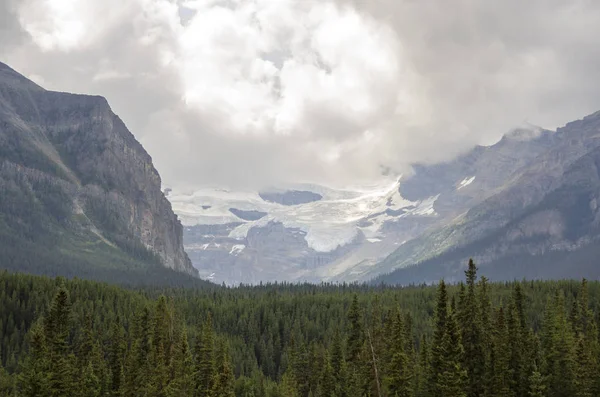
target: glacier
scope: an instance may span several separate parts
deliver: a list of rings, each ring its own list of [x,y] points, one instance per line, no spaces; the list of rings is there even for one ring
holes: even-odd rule
[[[353,241],[361,232],[370,243],[376,243],[381,235],[381,229],[386,221],[409,215],[436,216],[434,205],[437,195],[421,201],[408,201],[399,194],[399,179],[386,179],[370,185],[349,187],[339,189],[313,184],[298,184],[286,186],[286,189],[304,190],[320,194],[323,199],[307,203],[289,206],[263,200],[256,191],[234,191],[226,189],[206,187],[187,194],[171,188],[169,198],[175,212],[185,226],[235,224],[235,228],[230,232],[229,237],[240,240],[245,239],[252,228],[264,226],[271,222],[280,222],[287,228],[301,230],[309,247],[318,252],[330,252]],[[268,214],[254,222],[239,218],[230,211],[231,208],[246,211],[260,211]],[[240,247],[235,250],[239,252]]]

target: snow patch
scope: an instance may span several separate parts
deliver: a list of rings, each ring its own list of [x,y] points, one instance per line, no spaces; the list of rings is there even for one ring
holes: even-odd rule
[[[311,191],[324,196],[321,200],[293,206],[287,206],[262,200],[257,192],[236,192],[223,189],[205,188],[190,194],[170,193],[170,202],[184,225],[212,225],[233,224],[238,225],[229,232],[229,238],[241,240],[246,238],[250,229],[256,227],[263,227],[272,222],[282,223],[284,227],[297,229],[304,233],[304,237],[309,247],[319,252],[330,252],[353,241],[361,231],[367,239],[376,239],[380,237],[380,231],[385,222],[409,215],[435,215],[433,205],[437,196],[422,201],[412,202],[405,199],[399,194],[399,180],[386,180],[370,186],[336,189],[315,185],[296,185],[293,189]],[[232,214],[229,208],[234,208],[245,211],[260,211],[268,214],[256,221],[244,221]]]
[[[234,255],[236,256],[244,250],[246,246],[242,244],[235,244],[237,245],[233,245],[229,253],[230,255]]]
[[[469,185],[475,180],[475,176],[471,176],[473,177],[466,178],[461,181],[458,186],[458,190],[459,190]]]

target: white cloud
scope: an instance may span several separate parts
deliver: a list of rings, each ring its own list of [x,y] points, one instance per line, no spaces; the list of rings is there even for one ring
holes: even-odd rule
[[[289,181],[312,181],[342,184],[358,179],[376,178],[384,167],[402,171],[414,160],[435,161],[448,158],[476,143],[488,143],[524,121],[552,128],[600,108],[600,50],[596,42],[600,34],[600,3],[581,0],[569,2],[508,0],[500,3],[471,0],[417,2],[382,0],[365,1],[222,0],[216,1],[122,0],[0,0],[0,13],[7,21],[0,29],[0,55],[5,62],[51,89],[104,95],[151,154],[166,183],[191,186],[205,184],[258,185]]]

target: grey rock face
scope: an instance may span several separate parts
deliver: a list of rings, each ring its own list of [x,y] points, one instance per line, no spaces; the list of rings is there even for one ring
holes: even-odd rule
[[[289,206],[294,205],[304,204],[312,202],[321,200],[323,198],[320,194],[308,191],[303,191],[291,190],[293,191],[277,192],[264,192],[258,193],[263,200],[280,204]]]
[[[43,178],[59,189],[64,197],[68,198],[72,213],[69,217],[68,232],[84,227],[92,230],[109,244],[120,247],[127,253],[127,247],[140,246],[157,256],[166,267],[190,274],[197,274],[183,248],[182,227],[161,189],[161,179],[148,154],[129,131],[119,117],[113,114],[105,98],[46,91],[0,62],[0,147],[1,174],[6,184],[13,178]]]
[[[388,271],[397,268],[392,274],[380,279],[395,282],[435,281],[439,278],[459,278],[468,258],[473,257],[480,265],[485,274],[497,279],[568,277],[597,277],[600,273],[592,264],[600,234],[598,227],[597,201],[600,196],[600,183],[598,179],[598,165],[600,161],[600,112],[568,124],[554,133],[551,144],[536,148],[533,159],[518,169],[486,199],[471,208],[463,215],[449,224],[431,231],[400,248],[386,259],[380,266]]]
[[[268,214],[265,212],[254,210],[241,210],[234,208],[230,208],[229,211],[240,219],[248,221],[253,221],[258,220],[262,218]]]
[[[305,239],[305,232],[298,229],[288,228],[277,222],[269,222],[263,227],[252,227],[244,239],[229,238],[229,233],[240,224],[186,226],[184,235],[186,249],[195,265],[200,271],[200,277],[209,279],[213,281],[230,283],[234,280],[249,284],[286,280],[320,282],[323,278],[317,273],[320,268],[356,248],[360,243],[360,236],[354,242],[331,252],[317,252],[309,247]]]

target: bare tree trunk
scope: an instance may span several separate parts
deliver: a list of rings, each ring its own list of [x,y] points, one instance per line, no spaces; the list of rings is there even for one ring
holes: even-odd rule
[[[371,330],[367,329],[367,333],[369,338],[369,342],[372,354],[372,358],[373,366],[375,374],[377,390],[378,397],[381,397],[381,391],[379,379],[378,371],[376,363],[376,359],[373,345],[370,331]]]

